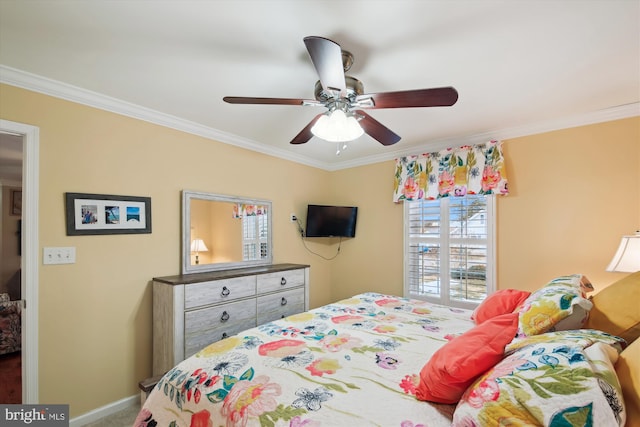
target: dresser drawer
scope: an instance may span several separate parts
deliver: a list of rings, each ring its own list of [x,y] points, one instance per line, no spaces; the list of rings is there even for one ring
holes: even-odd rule
[[[259,293],[263,293],[288,289],[304,285],[305,279],[305,269],[297,269],[295,270],[288,270],[279,272],[257,275],[257,288]]]
[[[291,315],[305,311],[304,308],[304,288],[299,288],[258,297],[257,304],[257,324],[259,325]]]
[[[308,310],[309,266],[296,264],[276,264],[272,265],[231,269],[153,278],[153,376],[165,373],[178,363],[217,341],[237,334],[261,324]]]
[[[185,358],[193,354],[208,345],[221,339],[235,334],[243,330],[256,326],[256,299],[249,299],[226,304],[185,312]]]
[[[185,304],[185,310],[198,307],[224,302],[246,297],[254,296],[256,292],[256,279],[254,275],[234,278],[204,282],[186,285],[184,298]]]

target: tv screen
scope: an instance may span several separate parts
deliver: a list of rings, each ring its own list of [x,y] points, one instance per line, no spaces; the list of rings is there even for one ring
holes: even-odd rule
[[[306,221],[306,237],[355,237],[355,233],[357,214],[357,207],[314,205],[308,205]]]

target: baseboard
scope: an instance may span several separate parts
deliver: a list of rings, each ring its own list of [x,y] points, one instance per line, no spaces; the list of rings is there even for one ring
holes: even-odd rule
[[[74,418],[71,419],[69,423],[69,427],[81,427],[105,417],[131,407],[140,404],[140,395],[135,395],[111,403]]]

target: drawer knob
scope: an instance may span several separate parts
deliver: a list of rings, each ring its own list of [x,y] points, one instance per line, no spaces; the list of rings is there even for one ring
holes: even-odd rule
[[[286,285],[287,281],[285,277],[282,277],[280,283],[282,286]]]
[[[229,320],[230,317],[227,311],[224,311],[220,319],[221,322],[225,322]]]
[[[284,306],[287,304],[287,301],[285,297],[282,297],[281,301],[281,305]]]
[[[225,297],[229,295],[230,294],[230,290],[225,286],[224,286],[221,293],[221,296]]]
[[[228,335],[225,331],[222,335],[222,339],[224,339],[228,338]]]

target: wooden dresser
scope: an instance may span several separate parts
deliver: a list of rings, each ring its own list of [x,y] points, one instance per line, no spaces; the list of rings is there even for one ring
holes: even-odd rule
[[[179,362],[192,355],[209,344],[255,326],[309,309],[309,266],[294,264],[275,264],[266,266],[233,269],[153,278],[153,375],[163,374]]]

